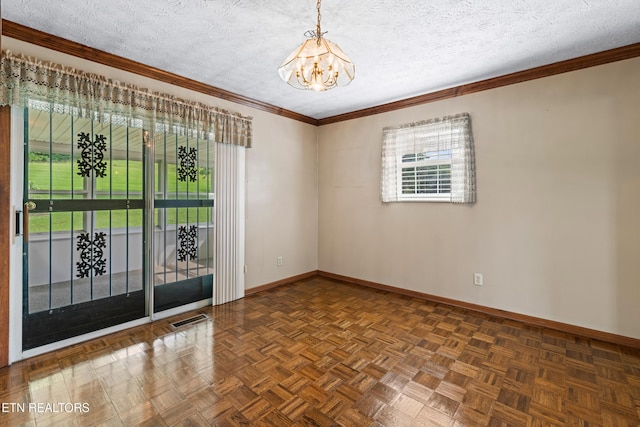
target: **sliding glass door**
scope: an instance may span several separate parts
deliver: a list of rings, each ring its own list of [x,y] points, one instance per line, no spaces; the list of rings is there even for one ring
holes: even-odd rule
[[[211,298],[213,283],[214,220],[213,216],[214,144],[202,138],[188,136],[177,130],[156,132],[152,145],[141,121],[113,115],[96,115],[79,119],[77,112],[44,102],[31,102],[24,112],[24,182],[23,333],[23,351],[148,316],[152,313]]]
[[[214,236],[214,209],[215,145],[207,140],[192,134],[177,131],[173,133],[157,131],[155,135],[154,153],[155,161],[154,240],[153,288],[154,292],[154,313],[212,297],[213,286]]]
[[[109,117],[78,118],[69,112],[46,103],[32,102],[30,108],[25,109],[25,186],[24,190],[25,214],[23,309],[23,349],[28,349],[143,317],[146,313],[143,264],[144,214],[143,192],[145,176],[141,125]]]

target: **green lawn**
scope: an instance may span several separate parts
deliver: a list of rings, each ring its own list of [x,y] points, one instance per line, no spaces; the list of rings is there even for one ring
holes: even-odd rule
[[[66,191],[66,193],[50,195],[54,199],[72,199],[70,190],[73,189],[73,198],[84,198],[83,189],[86,180],[89,192],[90,181],[78,175],[76,161],[56,161],[50,162],[46,161],[30,161],[28,165],[28,180],[31,199],[50,199],[49,191]],[[98,198],[123,198],[141,199],[143,188],[143,166],[141,161],[112,160],[107,162],[107,177],[96,179],[96,191],[100,192]],[[66,231],[75,230],[84,229],[82,212],[58,212],[54,213],[30,214],[30,226],[31,233]],[[178,193],[198,192],[200,198],[207,198],[207,194],[212,190],[205,170],[201,170],[196,182],[182,182],[177,180],[176,165],[168,165],[166,199],[185,198]],[[96,211],[95,224],[98,229],[111,228],[142,227],[142,210],[114,210],[112,211]],[[187,214],[190,223],[207,221],[208,208],[190,209],[166,209],[166,224],[187,223]],[[156,192],[159,187],[159,170],[155,168]],[[158,210],[156,210],[154,222],[158,225]],[[191,193],[190,198],[195,197]]]

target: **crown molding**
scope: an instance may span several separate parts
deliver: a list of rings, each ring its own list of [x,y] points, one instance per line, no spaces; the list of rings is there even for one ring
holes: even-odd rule
[[[508,74],[472,83],[462,85],[405,99],[364,109],[317,120],[319,126],[373,115],[456,97],[546,77],[618,61],[640,57],[640,43],[634,44],[583,56],[546,65]]]
[[[239,104],[317,126],[317,119],[231,92],[191,79],[93,48],[37,30],[14,22],[2,19],[2,35],[84,59],[160,81]]]
[[[320,126],[369,116],[492,89],[618,61],[640,57],[640,43],[633,44],[504,75],[416,96],[397,101],[325,118],[317,119],[234,93],[131,60],[102,51],[3,19],[2,24],[2,35],[116,68],[243,105],[313,125]]]

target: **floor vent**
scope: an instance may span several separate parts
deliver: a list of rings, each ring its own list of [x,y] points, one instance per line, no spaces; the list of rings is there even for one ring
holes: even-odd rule
[[[190,324],[198,322],[204,320],[208,318],[209,317],[204,314],[198,314],[198,315],[179,321],[170,324],[173,328],[177,328]]]

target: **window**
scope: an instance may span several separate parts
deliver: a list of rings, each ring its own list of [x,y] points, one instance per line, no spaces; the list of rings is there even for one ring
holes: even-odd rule
[[[382,149],[381,197],[383,202],[414,201],[440,201],[456,203],[471,203],[475,201],[475,173],[470,118],[468,113],[399,126],[385,128]]]
[[[428,152],[406,154],[399,158],[401,171],[401,178],[397,184],[401,186],[400,193],[400,198],[407,199],[421,199],[427,197],[441,199],[446,199],[450,198],[451,188],[451,150],[443,150]]]

